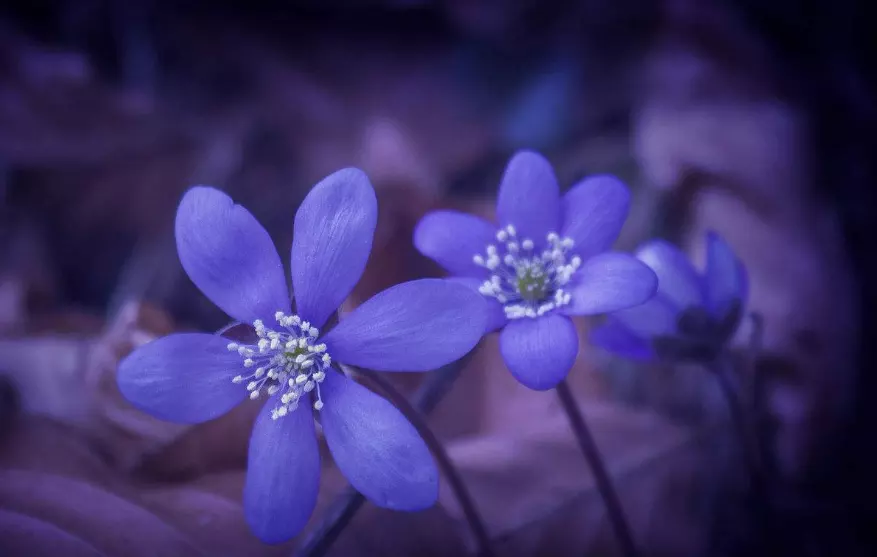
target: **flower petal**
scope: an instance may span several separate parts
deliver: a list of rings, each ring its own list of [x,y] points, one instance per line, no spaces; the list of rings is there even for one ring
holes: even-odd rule
[[[744,306],[748,297],[748,276],[745,267],[724,239],[714,232],[710,231],[707,235],[706,291],[709,309],[718,317],[722,317],[728,310],[734,301],[738,301]]]
[[[548,233],[558,231],[561,217],[559,186],[551,165],[542,155],[529,151],[519,151],[509,162],[499,188],[497,204],[497,218],[501,228],[511,224],[517,229],[517,236],[521,239],[528,238],[539,244],[544,242]]]
[[[298,314],[318,329],[348,296],[364,271],[371,250],[377,219],[377,202],[374,190],[366,175],[358,169],[349,168],[335,172],[318,183],[306,197],[296,213],[292,251],[292,279]]]
[[[118,367],[117,381],[121,393],[136,407],[162,420],[181,423],[198,423],[214,419],[229,411],[247,396],[245,385],[232,383],[232,379],[245,369],[240,355],[227,349],[228,339],[215,335],[199,333],[185,333],[163,337],[139,347],[121,361]]]
[[[275,311],[290,311],[289,293],[282,264],[269,234],[246,209],[234,203],[228,195],[214,188],[198,186],[190,189],[183,197],[176,213],[175,234],[179,257],[183,267],[194,284],[214,303],[234,319],[251,324],[258,318],[273,323]]]
[[[414,244],[421,253],[435,261],[450,273],[457,275],[481,277],[487,274],[487,270],[473,262],[473,256],[485,254],[487,245],[496,243],[496,226],[476,216],[454,211],[434,211],[421,218],[414,232]]]
[[[511,320],[500,334],[500,350],[507,367],[515,378],[526,387],[536,390],[546,390],[554,387],[565,378],[575,361],[578,351],[578,336],[574,325],[570,319],[560,314],[552,314],[537,318],[524,318]]]
[[[649,340],[635,334],[620,321],[611,318],[606,323],[592,330],[589,336],[590,343],[607,351],[619,356],[639,361],[647,361],[656,359],[656,355]]]
[[[431,507],[438,498],[438,473],[429,450],[417,431],[396,407],[364,387],[338,373],[329,373],[320,387],[325,406],[320,413],[322,427],[328,446],[337,466],[354,488],[379,507],[404,511],[415,511]]]
[[[464,285],[441,279],[422,279],[399,284],[379,293],[355,309],[323,338],[328,347],[328,353],[337,361],[380,371],[428,371],[461,358],[477,344],[484,332],[487,318],[483,297]]]
[[[258,415],[250,440],[248,455],[248,464],[243,501],[246,520],[254,534],[266,543],[280,543],[297,535],[306,525],[316,505],[320,478],[320,457],[315,432],[311,407],[304,399],[299,408],[276,420],[271,419],[271,412],[274,407],[273,401],[269,399]]]
[[[486,318],[485,334],[492,332],[504,326],[508,320],[505,313],[503,305],[492,297],[483,296],[479,291],[480,286],[484,283],[481,280],[467,277],[451,277],[446,280],[466,285],[484,299],[485,304]]]
[[[588,259],[575,276],[576,284],[569,290],[572,297],[571,304],[561,308],[564,313],[571,315],[588,315],[615,311],[641,304],[653,296],[657,288],[657,278],[654,272],[642,262],[629,255],[612,252],[607,252]]]
[[[656,294],[645,303],[612,313],[611,318],[621,323],[634,334],[646,338],[662,335],[671,335],[676,333],[680,309],[670,303],[660,294]]]
[[[562,236],[571,238],[575,241],[574,252],[586,259],[609,249],[617,238],[627,217],[630,203],[630,194],[626,185],[612,175],[598,175],[586,178],[571,188],[563,197],[563,223]]]
[[[663,240],[653,240],[640,247],[635,253],[636,257],[648,265],[656,274],[658,278],[658,292],[670,302],[679,308],[683,309],[694,306],[702,306],[704,302],[702,280],[687,256],[675,246]]]

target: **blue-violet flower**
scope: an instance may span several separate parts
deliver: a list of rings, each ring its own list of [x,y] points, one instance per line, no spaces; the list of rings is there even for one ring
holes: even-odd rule
[[[500,329],[500,350],[507,366],[516,379],[527,387],[538,390],[552,389],[568,374],[578,353],[578,334],[569,316],[605,313],[641,304],[654,294],[657,284],[656,276],[646,265],[630,255],[607,251],[618,236],[629,210],[629,193],[625,185],[614,177],[602,175],[584,179],[561,197],[558,183],[550,163],[538,153],[523,151],[516,154],[508,164],[499,188],[495,225],[475,216],[453,211],[438,211],[425,215],[415,230],[414,243],[420,251],[440,264],[459,281],[480,292],[488,302],[483,306],[488,313],[486,332]]]
[[[593,331],[590,338],[592,343],[620,356],[642,361],[660,358],[669,360],[709,362],[716,357],[738,328],[748,296],[748,280],[745,267],[725,241],[713,231],[706,234],[706,267],[703,275],[697,271],[684,253],[664,240],[653,240],[640,247],[635,255],[652,268],[660,279],[657,294],[645,304],[612,314],[605,324]]]
[[[383,371],[426,371],[458,359],[473,348],[482,335],[485,317],[477,308],[481,299],[468,288],[446,280],[426,279],[395,285],[364,302],[326,333],[320,330],[358,282],[370,254],[377,217],[377,198],[366,176],[357,169],[344,169],[329,176],[314,187],[296,212],[291,253],[291,273],[296,305],[294,314],[283,267],[271,238],[254,217],[225,194],[210,187],[194,187],[183,196],[176,215],[175,232],[180,262],[195,285],[232,318],[254,326],[253,342],[234,342],[220,335],[195,333],[171,334],[140,347],[121,362],[118,372],[119,389],[132,404],[161,419],[184,423],[203,423],[227,412],[245,399],[267,399],[251,434],[244,497],[245,516],[254,534],[272,544],[291,538],[305,526],[316,504],[320,474],[320,457],[313,419],[316,413],[334,461],[352,485],[377,506],[398,510],[418,510],[431,506],[437,498],[438,476],[431,454],[415,429],[393,405],[335,369],[337,362]]]

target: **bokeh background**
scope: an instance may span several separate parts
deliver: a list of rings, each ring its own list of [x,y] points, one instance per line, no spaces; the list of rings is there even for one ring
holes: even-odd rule
[[[869,530],[877,521],[874,351],[877,220],[874,191],[877,144],[873,28],[863,2],[718,0],[211,0],[9,0],[0,5],[0,555],[213,556],[291,555],[298,541],[266,547],[250,535],[242,519],[240,497],[254,407],[246,404],[215,422],[189,428],[159,422],[131,408],[115,390],[115,365],[133,347],[174,330],[216,330],[228,320],[191,285],[177,261],[171,227],[177,201],[188,186],[201,183],[223,188],[265,224],[287,261],[295,208],[313,184],[338,168],[357,165],[368,173],[378,193],[381,220],[366,275],[348,303],[353,305],[391,284],[440,272],[411,246],[412,227],[427,210],[450,207],[491,216],[501,170],[515,149],[534,148],[550,158],[564,187],[591,173],[612,172],[631,184],[635,204],[617,247],[628,250],[652,236],[668,237],[702,260],[702,234],[709,227],[723,234],[750,268],[753,310],[764,316],[765,332],[756,368],[765,379],[768,436],[777,457],[779,525],[766,533],[748,511],[721,400],[704,370],[631,365],[584,346],[570,379],[608,461],[639,540],[649,555],[755,555],[772,542],[774,555],[869,555]],[[617,551],[598,496],[554,397],[519,387],[504,369],[493,338],[484,339],[459,380],[429,419],[472,489],[500,555],[611,555]],[[435,509],[409,515],[365,507],[333,546],[332,555],[460,555],[474,547],[453,496],[445,491]],[[345,483],[326,458],[326,469],[315,524]],[[422,377],[393,375],[401,389],[415,389]]]

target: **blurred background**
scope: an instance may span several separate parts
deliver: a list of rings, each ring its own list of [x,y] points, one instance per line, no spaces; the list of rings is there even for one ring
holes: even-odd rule
[[[209,184],[224,189],[266,225],[287,264],[294,212],[312,184],[346,165],[365,169],[379,194],[380,221],[368,269],[350,305],[400,281],[441,273],[411,246],[412,227],[427,210],[452,207],[491,216],[502,167],[517,148],[537,149],[551,160],[564,187],[591,173],[613,172],[631,185],[635,202],[617,247],[628,250],[654,235],[671,239],[701,261],[703,231],[714,228],[728,240],[749,268],[753,291],[749,309],[765,317],[764,348],[755,365],[765,379],[770,441],[778,462],[777,523],[767,530],[748,511],[716,387],[702,370],[619,363],[585,344],[571,378],[647,555],[753,555],[769,546],[776,555],[870,555],[869,527],[877,522],[874,347],[877,262],[874,186],[877,146],[873,30],[864,2],[716,0],[213,0],[8,0],[0,5],[0,555],[290,555],[298,542],[264,547],[246,530],[239,504],[254,406],[244,405],[215,422],[188,428],[160,422],[134,410],[115,391],[115,365],[131,348],[174,330],[217,330],[228,319],[194,288],[177,261],[172,225],[176,203],[190,184]],[[499,358],[495,338],[486,338],[430,420],[472,490],[500,555],[612,555],[617,551],[598,496],[554,397],[517,386]],[[364,508],[334,546],[332,555],[461,555],[473,545],[452,495],[443,491],[439,506],[413,515]],[[345,483],[326,458],[326,472],[314,525]],[[421,376],[393,376],[405,391],[416,388]]]

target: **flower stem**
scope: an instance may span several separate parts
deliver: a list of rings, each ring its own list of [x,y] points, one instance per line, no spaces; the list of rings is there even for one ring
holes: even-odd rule
[[[767,402],[767,386],[766,379],[761,371],[758,360],[762,350],[764,331],[764,320],[760,314],[754,312],[749,315],[752,325],[752,329],[746,354],[749,371],[749,384],[748,395],[751,401],[750,405],[752,416],[751,420],[753,444],[759,458],[760,470],[763,481],[769,482],[775,472],[776,463],[774,457],[770,436],[765,434],[768,427],[766,414]]]
[[[597,487],[606,507],[608,516],[623,555],[627,557],[637,557],[639,554],[621,504],[615,489],[607,471],[599,450],[574,397],[566,381],[561,381],[556,388],[558,397],[581,449],[592,471]]]
[[[438,466],[442,471],[457,499],[479,548],[479,554],[483,557],[490,557],[494,555],[486,528],[466,485],[441,442],[430,428],[423,414],[413,405],[388,381],[378,373],[364,371],[364,375],[370,378],[387,396],[399,409],[418,431],[436,459]],[[434,403],[439,402],[436,397]]]
[[[313,557],[325,555],[358,511],[366,501],[364,497],[352,487],[348,486],[343,493],[338,496],[317,527],[311,532],[297,551],[295,555]]]
[[[345,492],[340,494],[322,521],[308,536],[299,548],[295,555],[313,557],[325,555],[365,502],[365,498],[350,486]],[[444,366],[428,376],[413,397],[412,402],[405,401],[405,405],[417,412],[428,415],[449,391],[460,374],[464,365],[466,358]],[[403,396],[393,389],[396,394],[404,400]]]
[[[735,385],[730,365],[725,358],[720,358],[713,366],[713,371],[717,378],[719,386],[728,407],[733,427],[739,439],[748,467],[750,478],[757,493],[763,488],[763,476],[760,456],[759,444],[752,433],[740,395],[739,390]]]
[[[17,392],[14,384],[4,376],[0,375],[0,441],[11,430],[19,408],[19,401]]]
[[[770,485],[770,448],[760,433],[762,421],[763,389],[762,378],[758,377],[755,361],[761,342],[761,322],[756,319],[754,332],[750,342],[747,365],[751,366],[752,375],[750,379],[753,387],[748,393],[753,396],[752,405],[747,406],[740,389],[735,385],[732,365],[727,356],[721,356],[714,362],[712,369],[716,376],[730,413],[732,425],[739,440],[747,468],[749,484],[749,504],[747,513],[759,527],[767,548],[771,552],[782,549],[778,544],[785,534],[784,529],[775,516]],[[754,411],[747,417],[746,408]]]

